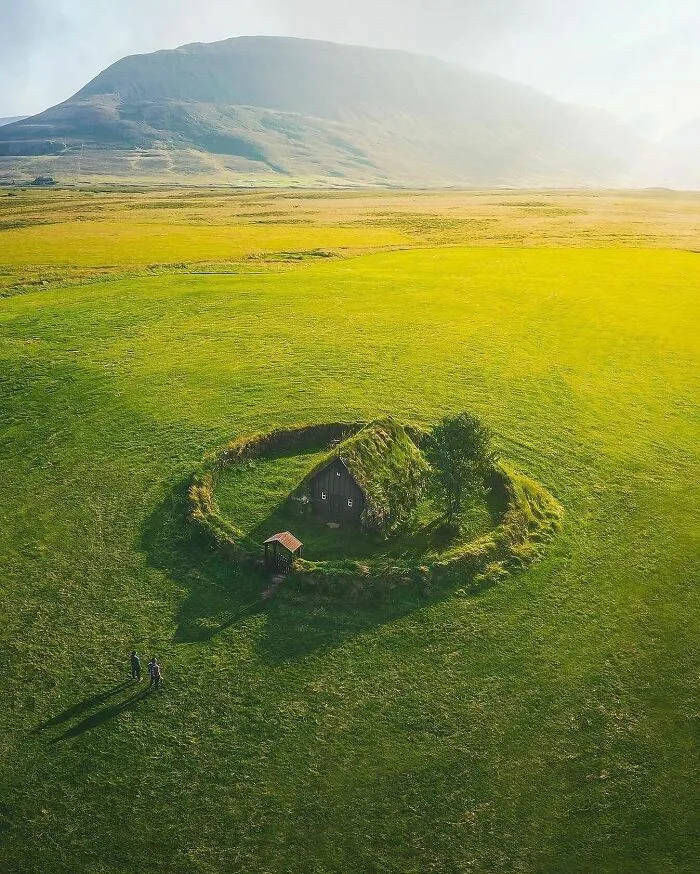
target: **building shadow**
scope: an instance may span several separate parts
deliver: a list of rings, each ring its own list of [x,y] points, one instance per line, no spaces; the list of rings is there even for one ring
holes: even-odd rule
[[[269,604],[267,612],[268,620],[258,646],[261,655],[268,664],[278,665],[303,659],[314,653],[333,650],[384,625],[398,621],[432,602],[405,595],[387,602],[375,603],[347,604],[341,600],[298,593],[294,589],[294,585],[290,580],[288,589],[282,592]]]
[[[177,609],[173,643],[205,642],[258,614],[265,615],[264,630],[257,643],[260,657],[269,664],[278,664],[301,659],[316,651],[336,648],[351,639],[450,597],[458,587],[463,594],[478,596],[489,584],[464,575],[459,580],[430,585],[430,591],[410,582],[385,596],[370,602],[350,603],[346,600],[299,592],[292,575],[272,597],[266,600],[262,595],[270,587],[270,576],[261,570],[241,568],[217,549],[188,522],[186,515],[188,481],[181,481],[153,512],[144,525],[140,545],[151,566],[165,572],[187,593]],[[278,507],[255,533],[268,531],[280,517]],[[500,505],[492,507],[495,516],[501,509]]]
[[[149,517],[142,531],[140,546],[151,566],[165,572],[187,593],[177,609],[173,643],[205,642],[254,614],[266,610],[261,596],[265,586],[266,578],[263,573],[252,570],[244,570],[223,555],[189,523],[186,517],[189,479],[179,483]]]

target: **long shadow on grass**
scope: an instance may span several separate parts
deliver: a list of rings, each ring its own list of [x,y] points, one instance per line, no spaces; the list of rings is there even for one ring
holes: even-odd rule
[[[262,658],[269,663],[278,664],[303,658],[316,651],[338,647],[348,640],[387,623],[393,622],[421,608],[449,597],[457,586],[476,595],[485,588],[466,578],[439,588],[431,587],[430,595],[417,586],[410,586],[382,601],[358,605],[297,593],[292,578],[277,596],[266,602],[261,595],[269,584],[269,577],[261,572],[241,570],[203,539],[187,521],[185,508],[188,483],[182,481],[152,514],[143,529],[141,545],[152,566],[165,571],[187,593],[177,611],[174,643],[204,642],[258,614],[266,616],[265,628],[257,643]]]
[[[265,578],[260,574],[245,572],[226,559],[203,538],[186,520],[186,499],[189,481],[182,481],[148,519],[142,533],[141,546],[153,567],[166,571],[175,582],[188,592],[177,611],[174,643],[185,643],[208,640],[252,615],[266,609],[261,597]]]
[[[51,744],[77,736],[108,721],[123,712],[134,708],[154,691],[150,687],[141,688],[134,694],[125,699],[112,703],[92,713],[52,739]],[[35,735],[53,727],[63,724],[84,713],[108,702],[114,697],[134,686],[133,680],[127,680],[109,689],[99,693],[73,705],[50,719],[45,721],[32,730],[31,734]]]
[[[105,691],[101,692],[73,705],[50,719],[42,723],[32,730],[31,734],[37,734],[47,729],[66,722],[75,717],[102,704],[114,696],[125,690],[134,681],[126,680]]]
[[[146,687],[127,699],[111,705],[100,710],[72,726],[60,735],[51,741],[55,743],[82,735],[86,732],[99,726],[112,719],[121,713],[135,708],[143,701],[152,694],[156,694],[153,690]]]

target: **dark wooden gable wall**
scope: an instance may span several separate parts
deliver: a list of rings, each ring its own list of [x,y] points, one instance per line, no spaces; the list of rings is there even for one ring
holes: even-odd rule
[[[332,521],[358,521],[365,505],[365,499],[363,493],[340,459],[334,459],[330,464],[315,475],[310,482],[310,495],[314,512]]]

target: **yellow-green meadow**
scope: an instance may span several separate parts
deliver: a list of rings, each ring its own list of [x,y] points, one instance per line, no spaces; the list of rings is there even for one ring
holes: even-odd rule
[[[700,196],[664,193],[366,192],[344,193],[106,189],[0,194],[0,454],[4,493],[0,529],[0,688],[3,700],[0,737],[0,869],[14,872],[483,872],[689,872],[695,870],[698,577],[698,319]],[[564,508],[563,528],[537,564],[480,589],[454,587],[431,599],[410,594],[366,606],[290,592],[262,603],[254,579],[225,562],[195,536],[182,511],[183,486],[202,457],[234,438],[296,423],[364,421],[387,415],[422,425],[467,409],[492,426],[501,455],[544,486]],[[160,657],[165,677],[162,695],[139,695],[127,681],[130,650]],[[262,477],[260,486],[284,493],[288,482]],[[292,490],[300,467],[281,466]]]

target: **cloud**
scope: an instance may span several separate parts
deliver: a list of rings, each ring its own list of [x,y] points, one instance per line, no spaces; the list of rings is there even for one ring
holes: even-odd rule
[[[325,38],[335,38],[339,32],[345,34],[345,40],[386,47],[395,47],[443,54],[464,44],[477,45],[480,40],[492,38],[494,34],[514,29],[528,12],[535,13],[542,3],[536,0],[425,0],[356,0],[351,4],[324,3],[317,0],[296,0],[296,2],[274,4],[288,29],[293,28],[296,22],[302,21],[306,30]]]
[[[60,33],[65,22],[59,10],[45,0],[0,0],[0,115],[21,114],[25,105],[36,106],[46,92],[42,75],[36,76],[36,59],[45,43]]]
[[[0,55],[3,71],[12,69],[14,65],[26,66],[33,46],[45,39],[60,18],[53,9],[41,0],[0,0]]]

